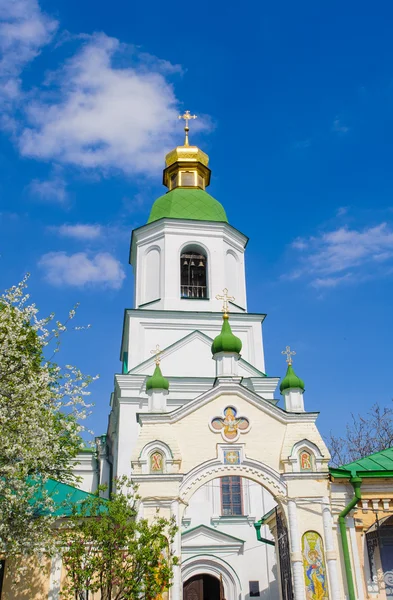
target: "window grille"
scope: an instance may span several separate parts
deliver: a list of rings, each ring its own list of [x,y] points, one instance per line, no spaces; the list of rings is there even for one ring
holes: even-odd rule
[[[207,259],[205,255],[197,252],[186,252],[181,254],[180,261],[181,285],[181,298],[198,299],[203,299],[207,298]]]
[[[222,516],[243,516],[242,487],[241,478],[238,476],[226,476],[221,478],[221,498]]]

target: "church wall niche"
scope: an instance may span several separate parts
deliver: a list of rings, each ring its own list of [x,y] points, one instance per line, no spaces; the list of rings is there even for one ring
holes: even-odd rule
[[[231,250],[227,250],[225,258],[225,285],[228,289],[231,295],[235,296],[235,301],[240,302],[239,293],[239,260],[235,252]]]
[[[161,250],[157,245],[148,249],[144,258],[143,272],[144,276],[143,295],[142,294],[141,304],[153,301],[159,299],[161,294],[161,284],[160,280],[161,276]]]

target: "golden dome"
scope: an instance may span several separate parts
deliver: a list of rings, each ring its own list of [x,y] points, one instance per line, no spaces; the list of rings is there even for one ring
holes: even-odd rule
[[[179,115],[179,119],[185,119],[185,138],[184,145],[176,147],[167,154],[165,159],[166,167],[164,170],[163,183],[171,190],[178,187],[196,187],[204,190],[210,183],[210,170],[208,167],[209,159],[208,155],[196,146],[190,146],[188,136],[189,129],[188,124],[190,119],[197,119],[196,115],[191,115],[188,109],[183,115]]]
[[[207,154],[195,146],[179,146],[172,150],[167,154],[165,160],[167,168],[178,161],[189,163],[201,162],[204,166],[208,166],[209,158]]]

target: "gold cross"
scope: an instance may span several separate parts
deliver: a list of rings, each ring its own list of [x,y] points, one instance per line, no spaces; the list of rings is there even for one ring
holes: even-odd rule
[[[156,348],[150,351],[151,354],[155,355],[155,364],[158,365],[160,364],[160,355],[162,351],[159,345],[156,345]]]
[[[189,120],[194,119],[198,118],[197,117],[196,115],[191,115],[189,110],[186,110],[184,114],[178,116],[178,119],[184,119],[185,121],[185,125],[184,129],[185,133],[185,139],[184,146],[189,146],[188,134],[189,130]]]
[[[288,365],[291,365],[293,361],[292,360],[292,356],[296,355],[296,353],[295,351],[291,351],[290,346],[286,346],[286,349],[280,353],[287,356],[286,363],[287,361]]]
[[[232,301],[232,303],[235,299],[236,298],[228,295],[228,290],[229,289],[225,288],[223,290],[223,294],[221,295],[216,295],[216,299],[219,300],[223,300],[223,305],[222,310],[226,315],[229,311],[228,304],[228,301]]]

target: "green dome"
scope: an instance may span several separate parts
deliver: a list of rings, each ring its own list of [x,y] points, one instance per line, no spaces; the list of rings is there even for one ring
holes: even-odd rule
[[[282,381],[280,385],[280,392],[283,393],[283,391],[293,388],[300,388],[304,392],[305,388],[304,385],[304,381],[297,376],[294,371],[291,364],[289,364],[287,370],[286,374]]]
[[[214,340],[212,344],[211,349],[213,355],[220,352],[236,353],[240,354],[242,347],[242,343],[240,339],[233,334],[230,326],[228,316],[224,314],[223,318],[223,322],[221,332]]]
[[[160,389],[169,390],[169,383],[167,379],[163,376],[159,365],[157,364],[154,372],[152,376],[147,379],[146,386],[146,390],[156,389]]]
[[[165,217],[169,218],[223,222],[228,222],[226,214],[222,205],[205,191],[198,188],[184,188],[178,187],[168,192],[164,195],[160,197],[154,202],[148,221],[150,223]]]

